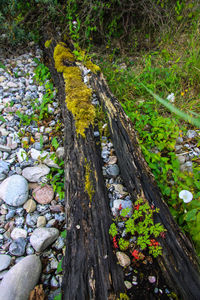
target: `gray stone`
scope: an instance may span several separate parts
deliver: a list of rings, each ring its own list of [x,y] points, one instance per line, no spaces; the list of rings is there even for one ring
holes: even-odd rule
[[[34,250],[29,244],[26,249],[26,254],[29,255],[34,254],[35,251]]]
[[[0,280],[2,280],[4,276],[8,273],[8,270],[3,270],[5,271],[1,271],[0,274]]]
[[[65,245],[64,240],[61,236],[60,235],[54,244],[53,243],[53,248],[54,246],[57,250],[61,250],[64,246]]]
[[[54,287],[54,288],[59,286],[59,284],[55,277],[53,276],[50,282],[51,286]]]
[[[183,142],[183,138],[182,137],[178,137],[176,141],[178,145],[179,144],[182,144]]]
[[[58,238],[59,234],[59,233],[58,229],[54,228],[38,228],[34,230],[30,238],[30,242],[34,249],[39,252],[44,250],[50,245]]]
[[[33,145],[34,149],[39,151],[42,150],[42,146],[40,142],[35,142]]]
[[[8,163],[1,160],[0,161],[0,181],[5,179],[5,178],[9,171],[9,165]]]
[[[0,271],[2,271],[8,268],[11,262],[11,257],[8,255],[4,254],[0,254]]]
[[[186,134],[186,136],[190,139],[195,138],[197,136],[197,132],[193,130],[188,130]]]
[[[28,167],[23,170],[22,174],[28,181],[33,182],[37,182],[41,179],[40,178],[50,173],[50,168],[43,164],[40,164],[40,165],[33,167]]]
[[[65,150],[64,152],[64,147],[58,147],[56,151],[56,155],[59,159],[63,159],[64,158]]]
[[[16,218],[15,219],[15,225],[21,227],[23,226],[25,220],[24,217],[18,217]]]
[[[7,146],[0,144],[0,151],[6,152],[10,153],[8,152],[11,152],[11,148],[8,146]]]
[[[108,157],[110,153],[111,152],[106,149],[104,149],[103,151],[102,149],[101,156],[104,160],[105,159],[108,158]]]
[[[181,150],[182,149],[182,145],[177,145],[176,144],[175,149],[177,152]]]
[[[9,220],[14,217],[15,213],[15,210],[9,210],[7,214],[6,215],[6,220]]]
[[[112,177],[117,177],[119,174],[119,168],[117,164],[112,164],[114,165],[109,165],[106,170],[107,174]]]
[[[15,206],[19,206],[25,203],[25,202],[28,198],[28,183],[25,178],[20,175],[13,175],[4,180],[0,185],[0,198],[4,200],[8,205]]]
[[[27,214],[26,219],[26,224],[31,227],[35,227],[37,222],[37,220],[39,216],[38,212],[36,215],[36,213],[32,215],[31,214]]]
[[[26,243],[27,243],[25,239],[21,237],[17,238],[14,242],[12,242],[9,248],[9,252],[13,255],[16,256],[20,256],[24,255],[25,251]]]
[[[22,217],[24,213],[24,209],[21,207],[20,207],[16,209],[16,214],[21,217],[21,215]]]
[[[35,255],[29,255],[21,260],[21,261],[11,268],[5,276],[4,276],[2,281],[0,285],[0,300],[27,300],[29,297],[30,291],[33,290],[37,283],[39,279],[42,267],[39,257]]]
[[[184,164],[186,160],[185,156],[181,155],[178,155],[177,157],[180,163],[180,164]]]

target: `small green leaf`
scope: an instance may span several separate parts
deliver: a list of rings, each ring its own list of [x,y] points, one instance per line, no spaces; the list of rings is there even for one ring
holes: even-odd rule
[[[52,145],[55,149],[56,150],[59,146],[59,144],[55,136],[52,141]]]
[[[7,121],[1,116],[0,117],[0,121],[5,122]]]
[[[58,264],[57,269],[57,273],[58,273],[62,272],[63,268],[62,270],[62,264],[63,258]]]
[[[186,214],[185,216],[185,220],[188,221],[194,221],[196,218],[196,214],[198,210],[199,209],[194,208],[196,209],[193,209]]]
[[[61,232],[61,236],[62,238],[66,238],[67,234],[66,230],[65,230]]]

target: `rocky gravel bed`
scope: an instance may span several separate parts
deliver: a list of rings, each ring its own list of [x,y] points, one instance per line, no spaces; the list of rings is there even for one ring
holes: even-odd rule
[[[37,84],[34,78],[34,70],[37,65],[33,58],[41,60],[42,52],[37,48],[30,53],[4,60],[3,63],[6,68],[0,68],[0,110],[1,114],[0,125],[0,281],[0,299],[27,299],[30,291],[34,288],[38,280],[43,287],[47,299],[53,299],[55,295],[59,293],[61,284],[62,276],[57,270],[58,265],[62,258],[65,244],[65,240],[62,232],[65,228],[64,201],[56,191],[56,187],[52,185],[48,176],[51,174],[55,175],[60,166],[55,161],[54,157],[62,160],[64,156],[64,151],[62,138],[58,138],[57,150],[53,149],[51,143],[54,130],[61,117],[56,96],[52,103],[48,105],[48,116],[44,122],[31,121],[24,124],[19,117],[19,113],[31,117],[34,113],[32,102],[37,98],[41,104],[45,93],[45,86]],[[59,130],[62,137],[62,125]]]

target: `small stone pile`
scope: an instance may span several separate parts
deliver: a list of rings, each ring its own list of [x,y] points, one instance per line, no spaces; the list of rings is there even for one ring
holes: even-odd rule
[[[49,116],[44,125],[35,121],[24,123],[20,122],[19,113],[30,117],[35,113],[32,104],[36,98],[41,104],[45,91],[45,86],[37,84],[34,78],[34,71],[36,65],[34,58],[41,60],[42,52],[37,47],[34,54],[30,53],[4,60],[5,69],[0,68],[0,110],[1,114],[0,123],[0,281],[0,299],[17,299],[24,300],[28,298],[30,292],[38,282],[42,283],[46,295],[51,299],[60,291],[62,276],[57,271],[57,267],[63,256],[63,249],[65,245],[64,237],[60,234],[65,228],[64,199],[61,199],[52,186],[48,176],[53,171],[61,169],[52,156],[58,157],[61,161],[64,157],[63,140],[58,138],[59,144],[56,151],[52,151],[51,140],[51,135],[57,123],[61,118],[60,111],[56,97],[51,104],[48,104],[48,112]]]

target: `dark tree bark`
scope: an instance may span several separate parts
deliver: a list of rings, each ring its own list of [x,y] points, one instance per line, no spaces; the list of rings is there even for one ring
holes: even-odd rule
[[[63,300],[86,299],[116,299],[116,294],[124,291],[123,273],[116,261],[108,234],[111,218],[110,210],[101,169],[100,150],[95,143],[91,126],[86,132],[86,138],[78,137],[75,129],[74,118],[66,107],[64,83],[62,76],[54,69],[53,50],[55,45],[54,42],[46,52],[51,72],[55,83],[58,88],[58,95],[62,108],[65,130],[65,171],[66,193],[66,214],[67,228],[66,255],[64,261]],[[181,231],[171,215],[169,210],[161,195],[150,170],[142,155],[132,123],[126,115],[118,101],[110,92],[102,75],[93,75],[90,81],[92,87],[106,111],[108,116],[111,136],[124,182],[130,194],[136,199],[138,195],[146,199],[148,203],[160,209],[160,213],[155,217],[155,221],[162,223],[167,230],[166,238],[159,240],[163,248],[163,254],[158,260],[160,266],[164,276],[171,287],[184,299],[199,299],[200,285],[200,279],[198,261],[193,246],[187,238]],[[95,192],[91,201],[85,189],[85,182],[86,160],[91,168],[91,180]]]

